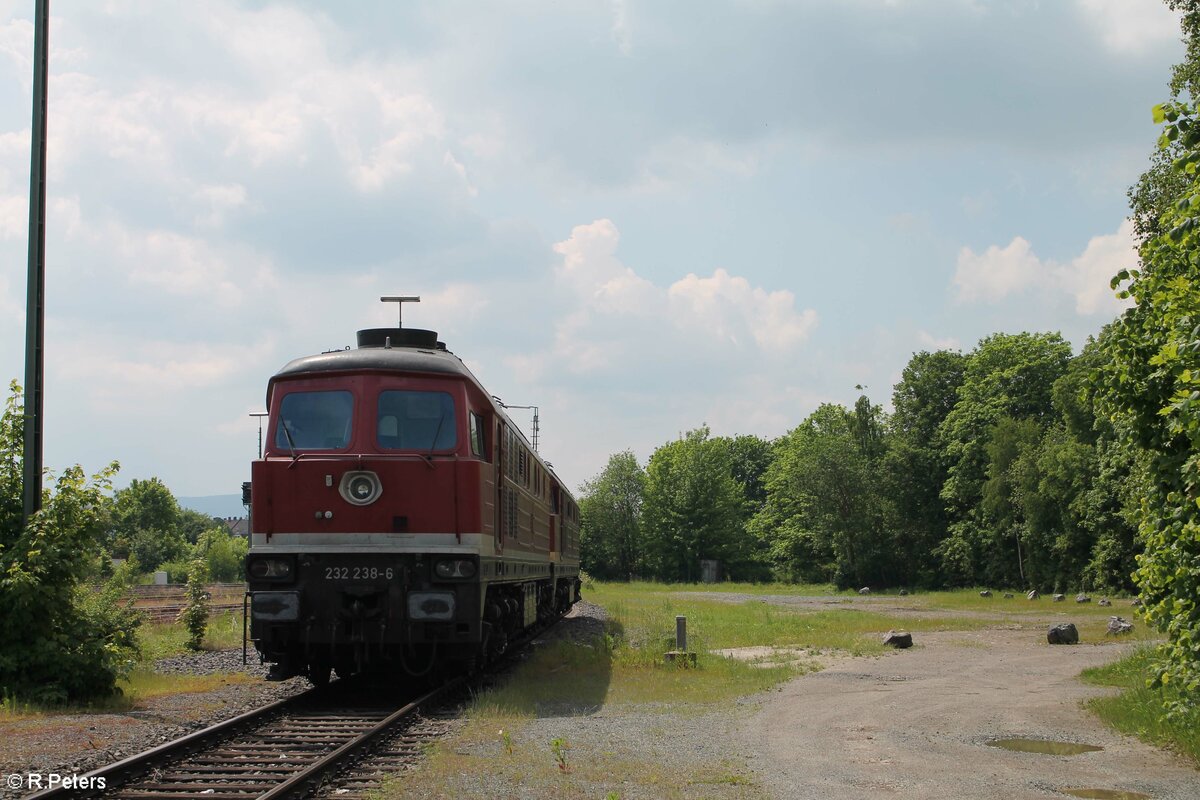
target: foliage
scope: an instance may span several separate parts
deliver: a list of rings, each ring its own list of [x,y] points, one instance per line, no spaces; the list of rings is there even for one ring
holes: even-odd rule
[[[1164,745],[1184,755],[1200,767],[1200,708],[1193,707],[1188,711],[1167,717],[1162,714],[1163,705],[1176,705],[1179,699],[1178,692],[1172,687],[1150,687],[1148,683],[1155,670],[1153,648],[1143,647],[1109,665],[1083,670],[1082,677],[1086,682],[1120,688],[1120,694],[1093,698],[1087,702],[1088,707],[1107,723],[1121,732],[1158,745]]]
[[[119,602],[126,573],[121,573],[98,592],[83,583],[101,551],[101,541],[111,510],[106,492],[118,467],[115,462],[88,480],[79,466],[67,468],[53,481],[53,489],[43,490],[42,508],[25,525],[21,498],[23,410],[20,387],[14,382],[0,422],[0,642],[0,693],[42,703],[77,702],[114,693],[117,680],[131,667],[136,650],[137,617]]]
[[[748,518],[761,509],[766,501],[765,473],[773,459],[772,443],[753,435],[741,435],[730,438],[719,438],[728,449],[731,474],[735,481],[742,486],[745,499],[745,516]]]
[[[227,527],[223,520],[208,515],[189,508],[179,507],[176,522],[176,526],[190,545],[195,545],[202,534],[217,527]]]
[[[899,581],[908,585],[934,586],[943,585],[939,561],[929,556],[945,537],[949,522],[940,493],[948,477],[949,463],[939,435],[942,423],[957,403],[959,387],[963,380],[967,357],[956,351],[922,352],[912,355],[893,391],[894,412],[888,420],[889,434],[888,447],[881,464],[881,491],[890,499],[887,522],[898,567],[903,571]]]
[[[115,492],[113,499],[113,518],[108,534],[108,545],[112,554],[118,557],[135,556],[146,570],[155,570],[165,562],[182,558],[188,552],[188,543],[185,533],[179,527],[180,511],[174,496],[159,478],[152,478],[145,480],[133,479],[128,487]]]
[[[209,581],[231,583],[245,580],[244,565],[249,544],[246,538],[233,535],[224,523],[201,534],[193,550],[195,558],[203,558]]]
[[[1165,124],[1159,147],[1175,147],[1179,154],[1169,168],[1187,185],[1173,204],[1161,211],[1162,232],[1143,242],[1139,250],[1141,270],[1121,270],[1112,283],[1136,303],[1111,325],[1102,341],[1107,358],[1097,372],[1106,391],[1105,399],[1129,446],[1145,450],[1150,478],[1141,511],[1140,534],[1145,550],[1138,558],[1136,580],[1146,602],[1145,618],[1168,636],[1157,680],[1181,691],[1179,705],[1196,704],[1200,696],[1200,279],[1200,181],[1200,127],[1195,106],[1175,101],[1155,108],[1155,119]]]
[[[749,568],[750,550],[742,518],[744,498],[741,487],[732,476],[729,450],[720,440],[709,439],[709,429],[705,426],[689,432],[681,439],[660,446],[649,459],[643,503],[643,523],[645,527],[646,561],[650,576],[663,580],[693,580],[699,578],[701,559],[720,560],[729,576],[736,577]]]
[[[776,458],[768,472],[768,504],[751,528],[760,536],[770,536],[772,528],[778,526],[778,546],[771,548],[778,573],[808,580],[833,580],[839,587],[895,581],[886,541],[884,499],[878,490],[877,463],[883,451],[881,410],[862,397],[853,412],[832,404],[821,405],[805,422],[782,438],[777,446]]]
[[[209,615],[208,594],[206,586],[208,579],[207,567],[203,559],[197,557],[190,563],[188,581],[186,589],[186,606],[180,611],[179,618],[184,624],[189,634],[186,646],[193,651],[200,651],[207,628]]]
[[[585,571],[603,579],[631,579],[646,572],[645,547],[642,539],[641,518],[646,476],[631,450],[611,455],[602,473],[583,485],[580,503],[582,566]]]
[[[1055,380],[1064,373],[1071,355],[1070,345],[1057,333],[995,334],[982,340],[969,356],[954,408],[948,413],[938,430],[950,467],[941,494],[949,516],[948,536],[937,547],[947,581],[962,586],[981,576],[987,584],[1001,585],[1012,578],[1014,562],[1003,544],[1009,533],[988,517],[982,502],[984,485],[987,480],[989,434],[1000,419],[1031,420],[1044,427],[1053,418],[1052,389]]]

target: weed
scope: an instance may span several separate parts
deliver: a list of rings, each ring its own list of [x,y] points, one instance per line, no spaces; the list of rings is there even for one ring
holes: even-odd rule
[[[499,732],[502,744],[507,754],[511,756],[513,753],[513,746],[511,734],[509,731],[502,729]]]
[[[559,770],[563,773],[569,773],[571,769],[568,759],[568,752],[570,748],[569,742],[561,737],[557,737],[551,740],[550,746]]]

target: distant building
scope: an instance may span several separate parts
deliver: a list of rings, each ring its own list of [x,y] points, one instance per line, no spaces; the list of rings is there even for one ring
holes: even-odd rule
[[[249,527],[247,518],[243,517],[226,517],[222,519],[232,535],[247,538],[249,535]]]

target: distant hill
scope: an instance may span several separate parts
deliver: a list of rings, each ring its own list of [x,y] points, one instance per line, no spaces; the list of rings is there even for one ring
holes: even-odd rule
[[[241,494],[230,494],[195,497],[176,497],[178,504],[182,507],[190,509],[215,517],[225,518],[230,517],[246,517],[246,508],[241,504]]]

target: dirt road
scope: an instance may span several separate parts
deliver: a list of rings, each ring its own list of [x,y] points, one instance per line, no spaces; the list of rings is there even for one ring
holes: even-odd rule
[[[739,749],[752,753],[751,765],[769,794],[782,799],[855,800],[880,797],[926,798],[930,800],[1064,798],[1066,788],[1134,792],[1159,800],[1197,800],[1200,796],[1200,772],[1176,757],[1110,730],[1080,706],[1084,699],[1109,691],[1081,683],[1079,671],[1114,660],[1123,652],[1117,645],[1048,646],[1042,631],[1023,629],[916,634],[916,647],[877,658],[848,658],[786,684],[740,727]],[[1104,749],[1070,756],[1012,752],[986,744],[992,739],[1019,737],[1091,744]],[[1136,798],[1140,795],[1082,794],[1086,797]]]

